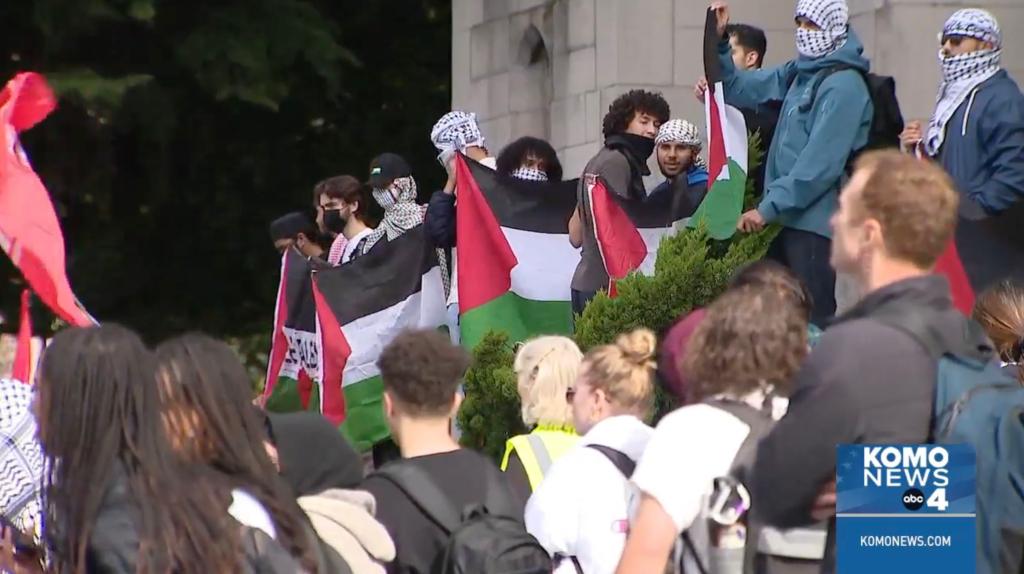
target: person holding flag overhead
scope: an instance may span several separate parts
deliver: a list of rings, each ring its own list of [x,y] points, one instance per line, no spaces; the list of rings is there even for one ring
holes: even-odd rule
[[[867,84],[861,76],[870,69],[870,62],[863,55],[863,45],[849,23],[849,9],[845,0],[798,0],[795,13],[798,58],[772,69],[740,71],[735,68],[726,31],[729,21],[728,3],[718,1],[711,6],[716,15],[722,83],[725,102],[738,107],[751,107],[774,100],[784,100],[781,119],[767,157],[764,194],[760,204],[740,217],[737,228],[747,232],[759,230],[768,223],[779,223],[784,227],[771,246],[768,256],[788,266],[808,285],[814,300],[813,322],[821,324],[835,313],[835,272],[828,266],[832,234],[828,220],[836,212],[840,183],[850,156],[868,143],[874,110]]]
[[[1018,281],[1024,279],[1024,201],[1024,95],[1016,83],[1001,66],[1002,36],[997,19],[985,10],[967,9],[958,11],[947,20],[941,33],[939,59],[942,69],[942,80],[934,113],[926,129],[918,122],[910,122],[901,137],[904,148],[939,162],[954,180],[961,197],[955,245],[973,292],[980,292],[1011,276]]]

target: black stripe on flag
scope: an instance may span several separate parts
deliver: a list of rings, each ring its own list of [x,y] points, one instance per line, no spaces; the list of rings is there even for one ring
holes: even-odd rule
[[[709,86],[713,88],[717,83],[721,81],[721,66],[718,51],[718,46],[721,39],[717,31],[717,17],[716,13],[713,9],[709,8],[706,15],[704,42],[703,53],[705,76]]]
[[[284,326],[301,331],[310,332],[315,332],[315,305],[312,289],[311,266],[308,260],[295,249],[291,247],[287,252],[286,303],[288,311]]]
[[[663,191],[653,196],[638,200],[623,198],[613,191],[609,184],[605,181],[605,186],[609,191],[610,195],[627,215],[636,227],[642,229],[651,229],[671,227],[674,223],[686,218],[692,210],[692,206],[683,194]]]
[[[339,325],[343,325],[388,308],[407,299],[420,291],[423,275],[438,265],[437,252],[426,237],[421,224],[391,241],[381,240],[366,254],[344,265],[316,271],[317,286],[330,306]]]
[[[578,180],[558,182],[531,182],[503,175],[466,157],[466,162],[482,194],[486,199],[500,225],[519,230],[552,234],[568,234],[568,221],[576,207],[577,199],[576,194]]]

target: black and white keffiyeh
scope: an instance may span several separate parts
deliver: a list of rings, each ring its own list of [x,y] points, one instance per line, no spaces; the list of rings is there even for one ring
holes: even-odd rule
[[[365,254],[383,238],[391,241],[413,228],[423,223],[427,206],[417,204],[417,187],[413,176],[394,179],[387,189],[373,189],[372,196],[384,210],[384,215],[380,223],[364,242],[360,255]],[[444,250],[438,250],[440,268],[446,297],[450,288],[450,279]]]
[[[655,139],[655,144],[658,145],[669,142],[676,142],[694,148],[694,164],[702,168],[706,169],[706,161],[699,155],[703,147],[700,132],[696,125],[686,120],[680,119],[672,119],[662,124]]]
[[[390,241],[423,222],[424,208],[416,203],[417,189],[414,177],[396,178],[386,189],[374,189],[372,193],[373,197],[384,210],[384,215],[380,223],[368,238],[365,250],[368,250],[380,240],[385,237]]]
[[[36,423],[30,408],[33,390],[31,386],[9,379],[0,379],[0,513],[21,529],[27,531],[31,525],[41,525],[41,510],[40,487],[44,464],[42,452],[36,437]]]
[[[849,10],[846,0],[798,0],[795,16],[806,18],[818,26],[820,30],[806,30],[799,27],[796,32],[796,43],[798,52],[804,57],[814,59],[821,58],[834,52],[846,44],[848,36]]]
[[[520,166],[512,171],[510,175],[514,178],[527,181],[542,182],[548,182],[548,174],[542,170],[535,167],[526,167]]]
[[[939,89],[935,111],[930,121],[925,140],[925,150],[931,156],[937,155],[945,139],[947,124],[956,111],[980,84],[994,76],[1001,68],[1001,33],[997,20],[987,11],[976,9],[965,9],[954,13],[945,23],[941,37],[955,36],[968,37],[991,43],[994,48],[947,57],[941,50],[939,56],[943,77]]]
[[[431,130],[431,141],[437,149],[443,155],[459,152],[464,153],[468,147],[484,147],[485,139],[481,132],[474,113],[469,113],[461,111],[451,111],[440,118]]]

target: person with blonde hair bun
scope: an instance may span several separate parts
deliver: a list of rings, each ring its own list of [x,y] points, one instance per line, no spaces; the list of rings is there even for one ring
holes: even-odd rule
[[[514,364],[524,423],[533,429],[530,433],[513,437],[507,441],[501,469],[506,472],[510,486],[524,505],[546,474],[553,463],[577,444],[578,437],[573,425],[571,405],[567,401],[567,390],[574,384],[583,355],[571,339],[560,336],[543,336],[527,342],[518,349]]]
[[[565,393],[571,405],[573,422],[581,437],[577,445],[554,464],[527,504],[525,519],[527,528],[557,561],[556,573],[612,573],[618,562],[625,544],[637,493],[629,481],[633,466],[642,454],[654,430],[642,421],[653,407],[656,337],[648,329],[639,329],[619,336],[615,343],[591,349],[584,357],[575,382]]]
[[[1011,280],[1005,280],[984,291],[976,301],[971,317],[982,326],[995,346],[1005,371],[1024,385],[1024,287]]]

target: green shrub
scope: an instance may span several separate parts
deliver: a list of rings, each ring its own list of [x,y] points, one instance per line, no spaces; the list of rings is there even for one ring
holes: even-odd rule
[[[588,305],[582,316],[577,317],[575,339],[582,350],[612,342],[618,334],[643,326],[661,334],[681,315],[709,303],[723,291],[728,280],[739,267],[763,257],[778,231],[777,226],[771,226],[758,233],[736,235],[728,241],[712,241],[702,229],[687,229],[660,242],[654,276],[635,273],[618,283],[618,297],[610,299],[602,292]],[[480,450],[497,459],[503,455],[506,439],[526,431],[520,417],[520,406],[512,364],[514,358],[506,334],[491,331],[474,351],[474,364],[466,379],[466,400],[458,415],[463,445]],[[676,406],[672,397],[659,386],[653,416],[654,422]],[[749,139],[748,174],[758,167],[762,155],[759,135],[755,134]],[[744,211],[755,207],[759,199],[755,194],[752,180],[748,180],[744,203]]]
[[[457,420],[462,433],[459,441],[463,446],[474,449],[498,460],[503,456],[507,439],[528,431],[521,419],[521,410],[513,364],[514,354],[506,333],[490,331],[473,351],[473,363],[465,378],[464,391],[465,399],[457,415]]]

